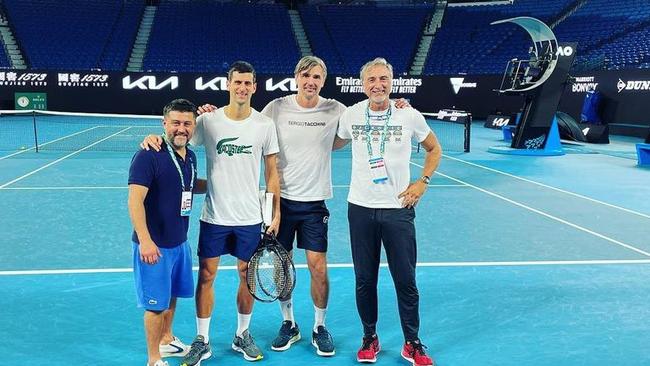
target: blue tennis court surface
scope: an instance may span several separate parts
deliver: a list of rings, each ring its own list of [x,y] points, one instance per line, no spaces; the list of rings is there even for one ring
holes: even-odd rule
[[[472,153],[446,153],[426,195],[417,208],[418,254],[418,282],[421,299],[421,337],[440,366],[463,365],[650,365],[650,280],[650,169],[637,168],[631,139],[614,139],[609,146],[571,145],[561,157],[518,157],[486,153],[487,147],[500,144],[501,132],[473,125]],[[130,223],[126,207],[128,166],[133,152],[82,151],[83,147],[70,151],[47,151],[17,150],[0,152],[0,216],[4,232],[0,245],[0,350],[5,364],[92,365],[146,365],[146,351],[141,310],[136,308],[131,266]],[[304,338],[286,352],[273,352],[269,347],[282,321],[278,305],[256,304],[251,325],[252,334],[266,355],[261,364],[354,365],[362,330],[355,308],[354,279],[349,247],[346,200],[350,171],[350,155],[346,151],[334,153],[333,169],[334,197],[330,202],[330,303],[326,322],[336,342],[336,356],[330,360],[316,355],[310,341],[313,313],[303,252],[296,255],[298,282],[294,295],[296,318]],[[235,298],[237,278],[232,258],[225,258],[215,283],[216,303],[211,329],[213,357],[202,365],[249,364],[229,348],[236,326]],[[402,343],[394,288],[387,269],[382,266],[380,280],[380,317],[378,332],[382,346],[377,365],[407,365],[399,353]],[[174,325],[176,335],[189,344],[195,334],[194,300],[180,299]],[[194,209],[189,240],[196,248],[200,207]],[[412,175],[419,177],[422,153],[413,153]],[[205,177],[204,154],[199,151],[200,175]],[[170,365],[179,365],[179,359],[170,359]]]

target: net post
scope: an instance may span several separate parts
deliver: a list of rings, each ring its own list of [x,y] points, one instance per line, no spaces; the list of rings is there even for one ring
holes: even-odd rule
[[[36,114],[35,110],[32,110],[33,124],[34,136],[35,150],[38,154],[39,151],[38,144],[37,130],[36,121]]]
[[[468,113],[465,125],[465,129],[464,152],[468,153],[470,151],[471,129],[472,117],[471,113]]]

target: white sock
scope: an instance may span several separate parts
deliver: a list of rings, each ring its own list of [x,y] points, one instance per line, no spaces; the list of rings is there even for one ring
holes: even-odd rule
[[[205,343],[209,343],[209,332],[211,317],[203,318],[196,317],[197,331],[198,335],[200,335],[204,337],[204,341]]]
[[[244,331],[246,331],[249,327],[250,321],[252,316],[252,312],[251,314],[244,314],[238,313],[238,327],[236,332],[236,336],[241,337]]]
[[[322,309],[314,305],[315,314],[314,331],[315,333],[317,330],[318,326],[324,326],[325,324],[325,318],[327,310],[326,308]]]
[[[293,311],[292,298],[289,299],[285,301],[280,301],[280,308],[283,318],[283,320],[292,322],[292,327],[295,326],[294,314]]]

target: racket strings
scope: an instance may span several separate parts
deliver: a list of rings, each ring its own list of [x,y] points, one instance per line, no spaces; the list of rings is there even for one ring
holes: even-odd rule
[[[257,263],[257,279],[260,287],[268,296],[277,298],[279,297],[283,289],[286,278],[283,268],[282,259],[276,252],[267,248],[263,251],[259,261]]]
[[[263,302],[271,302],[281,298],[287,298],[292,292],[295,285],[295,268],[288,252],[276,241],[263,242],[258,249],[250,259],[246,278],[249,291],[254,298]]]

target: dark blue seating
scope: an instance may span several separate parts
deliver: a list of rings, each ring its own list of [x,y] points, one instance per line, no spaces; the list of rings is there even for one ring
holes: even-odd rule
[[[482,74],[502,73],[507,62],[511,58],[526,58],[530,40],[522,30],[513,25],[488,26],[491,21],[518,16],[532,16],[542,20],[549,24],[563,15],[574,2],[570,0],[519,0],[511,5],[499,5],[458,8],[448,8],[442,28],[437,32],[425,68],[426,74],[452,74],[459,73]],[[647,0],[631,0],[623,2],[616,2],[609,0],[589,0],[554,29],[558,42],[578,42],[577,63],[582,64],[597,63],[596,60],[605,60],[605,66],[611,69],[628,68],[632,67],[647,68],[650,61],[649,33],[650,9]]]
[[[341,74],[345,73],[345,65],[341,56],[338,52],[334,42],[328,31],[325,21],[319,12],[318,7],[310,5],[300,5],[299,10],[304,28],[307,34],[314,54],[317,55],[324,60],[328,68],[328,72],[332,74]]]
[[[144,62],[144,69],[156,71],[200,72],[225,72],[231,63],[238,60],[250,61],[259,73],[277,73],[292,74],[294,65],[300,57],[299,51],[293,34],[287,9],[281,4],[248,4],[163,1],[158,7]]]
[[[249,4],[211,0],[195,1],[161,0],[158,6],[143,66],[145,70],[222,73],[236,60],[249,60],[260,73],[291,74],[300,54],[286,6],[269,2]],[[143,14],[145,0],[3,0],[7,16],[30,68],[37,70],[124,70]],[[393,65],[396,76],[408,72],[425,25],[435,8],[430,4],[385,5],[376,3],[339,5],[299,5],[299,12],[314,53],[326,61],[330,74],[358,75],[361,65],[374,57],[386,57]],[[576,0],[518,0],[512,4],[447,8],[442,26],[435,35],[424,70],[424,74],[501,74],[510,58],[527,58],[530,40],[523,30],[513,24],[490,26],[491,21],[519,16],[533,16],[551,24],[576,4]],[[578,41],[577,64],[618,69],[650,67],[650,7],[647,0],[630,0],[619,2],[608,0],[589,0],[553,29],[560,42]],[[11,67],[5,50],[0,50],[0,68]]]
[[[622,2],[614,2],[607,0],[590,0],[557,27],[554,31],[559,39],[578,41],[577,63],[589,63],[593,60],[606,59],[605,67],[612,69],[643,67],[643,57],[638,56],[648,54],[648,26],[642,26],[650,20],[650,7],[647,0],[629,0]]]
[[[425,74],[454,74],[458,73],[489,74],[501,73],[505,68],[507,61],[515,57],[520,58],[525,58],[531,42],[526,33],[515,25],[510,24],[493,26],[489,25],[492,21],[520,16],[532,16],[548,23],[557,16],[570,4],[572,0],[549,0],[545,1],[531,0],[519,0],[512,4],[480,6],[457,8],[452,7],[447,9],[442,26],[436,33],[425,68]]]
[[[0,47],[0,68],[10,68],[11,66],[8,56],[5,51],[4,47]]]
[[[137,0],[130,0],[125,2],[120,15],[116,21],[116,23],[100,60],[100,68],[107,70],[123,70],[126,68],[133,44],[134,43],[138,28],[144,9],[144,2]]]
[[[29,66],[34,69],[85,70],[104,68],[111,70],[121,70],[125,64],[141,13],[136,9],[143,9],[143,1],[135,0],[114,1],[108,0],[69,0],[65,1],[49,0],[4,0],[9,20],[13,26],[17,37],[25,53]]]
[[[392,64],[396,75],[406,73],[414,56],[420,35],[423,29],[427,16],[433,12],[433,5],[389,6],[355,5],[308,5],[300,8],[301,16],[315,53],[326,61],[333,72],[357,75],[362,65],[369,60],[376,57],[384,57]]]

